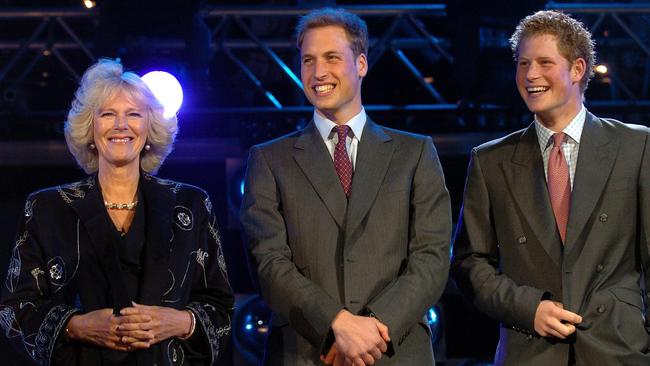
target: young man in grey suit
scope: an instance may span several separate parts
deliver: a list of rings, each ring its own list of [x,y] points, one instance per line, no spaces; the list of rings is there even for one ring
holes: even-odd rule
[[[500,338],[494,365],[650,365],[649,338],[642,287],[648,288],[648,250],[650,230],[650,157],[647,128],[596,117],[583,107],[583,96],[594,66],[595,52],[591,36],[581,23],[564,14],[552,11],[540,11],[522,20],[510,40],[516,61],[516,83],[523,100],[534,115],[534,122],[527,128],[475,148],[472,152],[465,191],[464,203],[455,243],[452,275],[459,286],[480,310],[501,322]]]
[[[367,53],[368,38],[366,25],[360,18],[343,10],[321,9],[304,16],[296,29],[301,59],[301,76],[305,94],[315,108],[313,120],[302,130],[252,148],[249,156],[241,219],[258,275],[262,294],[274,312],[265,360],[266,365],[316,365],[322,362],[338,365],[434,365],[429,330],[424,315],[428,308],[437,302],[445,286],[449,264],[449,245],[451,234],[450,203],[438,157],[431,138],[389,129],[375,124],[366,114],[361,101],[361,83],[368,70]]]

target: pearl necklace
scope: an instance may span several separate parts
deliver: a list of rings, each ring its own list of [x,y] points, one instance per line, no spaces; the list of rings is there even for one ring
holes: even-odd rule
[[[137,199],[136,201],[128,203],[119,203],[104,201],[105,207],[110,210],[112,209],[121,210],[134,210],[138,203]]]

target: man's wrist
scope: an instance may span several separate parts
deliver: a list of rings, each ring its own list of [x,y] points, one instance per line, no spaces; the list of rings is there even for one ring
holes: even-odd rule
[[[348,315],[353,315],[346,310],[348,309],[341,309],[337,314],[332,321],[330,328],[331,328],[333,332],[337,330],[334,328],[338,328],[338,324],[345,319]]]

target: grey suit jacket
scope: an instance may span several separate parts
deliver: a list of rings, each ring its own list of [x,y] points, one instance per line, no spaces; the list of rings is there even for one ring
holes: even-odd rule
[[[381,127],[368,120],[359,144],[350,200],[346,199],[329,153],[313,121],[303,130],[252,148],[248,163],[241,219],[258,275],[262,294],[274,312],[275,341],[269,341],[274,347],[267,347],[267,363],[290,365],[320,364],[319,355],[326,351],[325,342],[335,315],[344,308],[355,314],[369,308],[389,329],[395,354],[392,358],[383,357],[379,364],[433,364],[429,331],[423,317],[427,309],[438,301],[447,280],[449,264],[449,245],[451,233],[450,203],[437,153],[430,138]]]
[[[595,117],[588,112],[582,135],[572,194],[566,244],[561,243],[550,204],[540,150],[534,125],[505,137],[485,144],[473,150],[466,184],[463,208],[455,242],[452,275],[461,289],[479,309],[501,322],[500,339],[495,358],[495,365],[567,365],[569,347],[573,344],[577,365],[650,365],[650,337],[644,317],[645,310],[640,283],[648,287],[650,276],[642,277],[642,268],[650,269],[648,254],[650,227],[650,148],[647,128]],[[565,308],[582,316],[583,320],[574,336],[564,341],[542,338],[534,332],[534,316],[541,298],[563,302]]]

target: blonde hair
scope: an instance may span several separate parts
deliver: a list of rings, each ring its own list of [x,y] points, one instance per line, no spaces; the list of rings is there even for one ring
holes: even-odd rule
[[[587,88],[590,79],[594,74],[593,68],[596,61],[595,44],[591,36],[591,34],[581,22],[561,12],[550,10],[540,11],[528,16],[520,21],[509,41],[516,60],[519,55],[519,46],[524,39],[534,36],[541,35],[550,35],[555,36],[558,50],[563,57],[572,63],[579,58],[584,59],[586,64],[586,71],[580,82],[581,91],[584,93]]]
[[[91,174],[98,170],[98,154],[96,150],[89,147],[94,142],[93,129],[93,119],[95,114],[104,103],[121,92],[133,101],[145,107],[145,117],[149,123],[147,142],[150,146],[149,150],[142,150],[140,160],[140,168],[146,172],[155,174],[171,151],[178,129],[177,115],[167,118],[163,117],[163,106],[140,77],[133,72],[124,72],[123,67],[118,61],[107,59],[100,59],[97,63],[88,68],[84,74],[77,90],[64,127],[64,134],[69,149],[79,165],[86,173]]]

